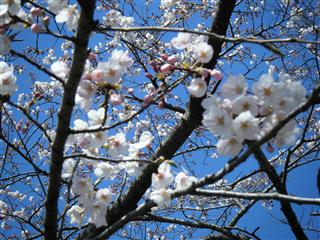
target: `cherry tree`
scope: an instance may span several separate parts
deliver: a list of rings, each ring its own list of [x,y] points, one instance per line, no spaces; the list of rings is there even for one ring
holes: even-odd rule
[[[161,0],[131,1],[101,0],[0,0],[0,185],[1,238],[6,239],[202,239],[253,239],[282,237],[304,239],[319,237],[319,194],[320,189],[319,160],[320,104],[319,2],[312,0],[303,1],[285,0],[269,1],[259,0]],[[270,233],[270,223],[280,221],[284,233]],[[297,182],[303,182],[307,188],[301,189],[293,185]],[[268,218],[262,225],[257,214]]]

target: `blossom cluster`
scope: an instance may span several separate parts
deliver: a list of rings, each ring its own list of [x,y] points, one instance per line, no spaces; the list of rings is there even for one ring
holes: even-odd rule
[[[287,74],[279,73],[279,81],[275,81],[272,75],[268,74],[262,75],[259,80],[253,84],[251,95],[248,90],[248,84],[244,76],[240,75],[236,76],[234,75],[230,76],[224,84],[221,89],[222,98],[211,96],[203,100],[202,105],[205,110],[203,114],[202,124],[206,127],[215,135],[219,136],[219,140],[217,144],[217,150],[220,155],[229,155],[232,157],[236,156],[242,149],[245,140],[258,140],[267,133],[290,112],[305,100],[306,90],[300,82],[292,81]],[[296,125],[295,120],[290,120],[278,133],[274,140],[275,144],[280,147],[284,144],[291,144],[299,133],[299,129]]]
[[[184,172],[179,172],[174,179],[174,177],[171,171],[171,167],[169,161],[164,161],[166,162],[162,162],[158,168],[157,173],[152,173],[152,184],[151,186],[153,190],[150,194],[150,199],[156,203],[158,207],[169,207],[171,203],[171,195],[173,192],[173,190],[169,188],[169,187],[175,179],[175,190],[177,191],[185,189],[191,186],[195,182],[197,181],[197,178],[193,176],[189,176]]]

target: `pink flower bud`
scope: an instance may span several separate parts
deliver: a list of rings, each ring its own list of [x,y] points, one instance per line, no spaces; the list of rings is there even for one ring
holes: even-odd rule
[[[210,74],[215,80],[220,81],[222,80],[223,76],[223,74],[218,70],[214,69],[210,71]]]
[[[20,131],[22,126],[22,121],[19,121],[17,125],[16,126],[16,131]]]
[[[102,71],[98,69],[94,69],[96,70],[92,71],[91,76],[92,80],[96,82],[102,82],[104,79],[104,75]]]
[[[149,62],[150,66],[153,67],[157,66],[157,63],[156,62],[152,60],[152,61]]]
[[[176,56],[172,55],[173,56],[169,56],[167,60],[167,62],[171,64],[175,64],[177,61],[177,60]]]
[[[124,102],[124,98],[123,95],[119,94],[112,94],[110,97],[110,103],[115,106],[122,104]]]
[[[42,11],[40,8],[32,7],[30,10],[30,12],[32,16],[32,17],[36,17],[40,15]]]
[[[147,78],[152,79],[153,79],[153,75],[151,73],[147,72],[146,71],[145,75]]]
[[[167,64],[162,65],[160,69],[161,72],[165,74],[169,72],[173,69],[173,66],[171,64],[165,63]]]
[[[127,90],[128,94],[133,94],[134,90],[133,88],[130,88]]]
[[[26,124],[22,129],[22,133],[25,134],[26,134],[28,130],[28,126]]]
[[[159,65],[154,61],[150,61],[150,65],[155,72],[159,72]]]
[[[42,29],[42,26],[39,24],[34,23],[34,24],[31,25],[31,31],[35,33],[39,33]]]
[[[43,16],[43,20],[42,18],[44,25],[48,26],[46,25],[48,25],[50,21],[50,17],[49,16],[45,16],[44,18]]]
[[[168,59],[168,55],[164,53],[159,56],[165,61]]]

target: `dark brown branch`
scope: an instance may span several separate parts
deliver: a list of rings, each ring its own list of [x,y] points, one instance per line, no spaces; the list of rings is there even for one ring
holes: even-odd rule
[[[50,174],[48,191],[45,206],[46,210],[45,223],[45,239],[50,239],[57,240],[58,212],[58,201],[61,184],[61,175],[63,160],[64,160],[63,155],[65,145],[69,132],[69,128],[74,105],[75,105],[75,95],[84,70],[84,66],[87,58],[87,48],[91,31],[93,28],[93,16],[95,8],[95,0],[90,0],[86,1],[86,8],[82,8],[81,10],[77,34],[76,37],[74,55],[69,78],[65,86],[61,107],[58,116],[58,124],[55,139],[53,143],[50,170]]]
[[[151,160],[155,160],[161,157],[167,159],[171,159],[176,152],[184,143],[195,129],[201,124],[203,109],[201,105],[203,98],[191,98],[187,110],[183,117],[171,134],[160,146],[156,151]],[[130,187],[125,195],[113,204],[107,213],[107,222],[109,226],[108,229],[112,228],[112,225],[128,213],[135,210],[137,208],[137,204],[151,184],[151,179],[152,173],[156,172],[159,162],[157,161],[147,165],[143,170],[141,175],[137,179]],[[227,30],[231,15],[235,6],[235,0],[221,0],[217,14],[210,31],[220,35],[226,35]],[[208,43],[214,48],[214,55],[210,62],[203,67],[210,69],[213,69],[217,62],[222,47],[223,41],[211,38],[210,37]],[[104,231],[105,227],[101,227],[101,228],[94,231],[98,234]]]

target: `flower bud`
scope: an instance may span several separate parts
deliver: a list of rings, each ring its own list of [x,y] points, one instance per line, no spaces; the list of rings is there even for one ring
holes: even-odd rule
[[[153,79],[153,75],[151,73],[147,72],[146,71],[145,75],[147,78],[152,79]]]
[[[39,24],[34,23],[34,24],[31,25],[31,31],[35,33],[39,33],[42,29],[42,26]]]
[[[174,64],[178,61],[177,60],[176,56],[172,55],[173,56],[169,56],[167,59],[167,62],[170,64]]]
[[[170,64],[166,63],[167,64],[162,65],[160,69],[161,72],[165,74],[169,72],[174,68],[171,67],[174,67]]]
[[[223,76],[223,74],[218,70],[214,69],[210,71],[210,74],[215,80],[220,81],[222,80]]]
[[[44,16],[42,20],[43,20],[44,25],[48,26],[50,21],[50,17],[48,16]]]
[[[168,58],[168,55],[164,53],[163,52],[160,56],[165,62]]]
[[[40,8],[32,7],[30,10],[30,12],[32,16],[32,17],[36,17],[40,15],[42,11]]]

